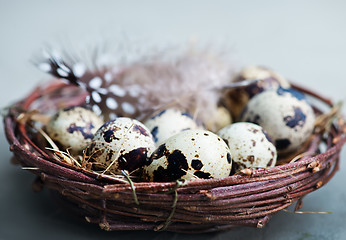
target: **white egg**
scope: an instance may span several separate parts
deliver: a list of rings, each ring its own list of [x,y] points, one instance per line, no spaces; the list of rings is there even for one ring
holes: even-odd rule
[[[252,123],[244,122],[239,122],[230,125],[220,130],[218,134],[227,144],[229,146],[233,161],[233,171],[236,172],[243,169],[248,168],[264,168],[271,167],[275,166],[277,158],[277,154],[276,149],[274,145],[266,133],[261,126]]]
[[[85,108],[76,106],[59,110],[51,119],[46,127],[47,134],[51,137],[50,138],[62,145],[63,147],[68,148],[71,153],[77,153],[84,149],[87,144],[91,143],[94,134],[100,126],[104,123],[102,118],[93,112]]]
[[[189,180],[195,178],[202,178],[206,179],[213,178],[220,178],[229,176],[232,168],[232,159],[231,154],[227,145],[220,137],[209,131],[197,129],[184,131],[173,136],[166,140],[152,155],[149,162],[150,164],[144,167],[144,180],[163,182],[174,181],[178,179],[182,179]]]
[[[112,173],[119,174],[121,170],[126,170],[130,172],[142,167],[155,149],[155,145],[149,130],[139,121],[125,117],[120,117],[107,122],[96,132],[92,143],[87,150],[87,155],[94,161],[102,165]]]
[[[170,108],[162,111],[149,119],[144,123],[148,128],[150,130],[156,144],[158,146],[164,142],[168,138],[180,132],[191,129],[196,129],[200,128],[200,127],[193,118],[192,116],[187,113],[182,112],[179,110],[174,108]]]
[[[312,134],[314,126],[315,118],[313,110],[306,98],[301,92],[291,89],[278,88],[277,90],[268,90],[257,95],[249,101],[249,102],[241,116],[241,121],[253,122],[263,127],[272,139],[279,154],[283,154],[297,150]]]

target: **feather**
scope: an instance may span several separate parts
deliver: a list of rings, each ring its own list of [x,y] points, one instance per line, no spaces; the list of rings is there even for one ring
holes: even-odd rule
[[[220,89],[230,83],[233,73],[233,66],[224,54],[213,52],[207,49],[196,50],[196,48],[188,48],[186,49],[175,49],[163,51],[158,54],[139,56],[131,62],[121,62],[122,56],[118,56],[119,60],[116,64],[104,65],[95,69],[85,69],[83,62],[69,64],[60,57],[49,54],[46,59],[38,64],[39,68],[55,77],[66,80],[72,84],[77,85],[89,92],[90,96],[86,99],[94,111],[103,115],[106,120],[121,116],[126,116],[143,120],[152,114],[165,108],[174,107],[188,112],[204,124],[217,110],[220,101],[221,93]]]
[[[231,74],[231,65],[227,62],[223,62],[215,56],[205,52],[186,51],[171,61],[167,61],[160,59],[156,59],[138,63],[132,65],[126,69],[122,81],[122,85],[129,89],[140,86],[141,90],[139,97],[140,100],[138,106],[141,113],[148,113],[160,110],[169,106],[173,106],[194,115],[203,122],[212,114],[216,111],[220,98],[220,92],[216,90],[230,82]]]

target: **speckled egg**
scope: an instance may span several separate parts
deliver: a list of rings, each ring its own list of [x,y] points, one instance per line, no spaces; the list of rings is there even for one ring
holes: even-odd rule
[[[180,132],[191,129],[196,129],[200,128],[197,123],[190,114],[186,113],[174,108],[169,108],[171,109],[166,109],[155,115],[143,123],[148,127],[149,131],[150,130],[156,144],[158,146],[170,137]]]
[[[261,80],[247,86],[234,89],[230,89],[227,93],[226,97],[227,99],[226,103],[228,107],[231,111],[235,119],[237,119],[245,106],[251,98],[259,93],[269,89],[277,89],[278,87],[289,88],[290,84],[287,80],[277,73],[270,69],[262,66],[255,66],[248,66],[242,69],[238,75],[234,78],[233,82],[239,82],[245,80]]]
[[[311,135],[314,127],[315,116],[312,108],[306,98],[301,92],[291,89],[278,88],[277,90],[268,90],[261,93],[252,98],[244,110],[241,117],[241,121],[253,122],[263,127],[271,137],[277,149],[278,153],[286,153],[297,150]]]
[[[71,153],[77,153],[84,149],[85,146],[91,143],[94,134],[100,126],[104,123],[102,118],[93,112],[87,109],[82,107],[77,106],[75,107],[71,107],[59,110],[50,120],[46,127],[47,134],[51,137],[50,138],[62,145],[64,148],[68,148]]]
[[[252,123],[244,122],[239,122],[230,125],[220,130],[218,134],[227,144],[229,146],[233,161],[233,171],[236,172],[243,169],[248,168],[264,168],[271,167],[275,166],[277,157],[276,149],[274,145],[271,140],[261,126]]]
[[[145,125],[138,121],[127,117],[120,117],[107,122],[96,132],[92,143],[87,150],[87,155],[94,161],[100,164],[106,168],[111,172],[118,175],[122,169],[131,172],[143,166],[151,154],[156,149],[150,132]]]
[[[143,174],[145,180],[163,182],[176,181],[174,180],[181,179],[190,180],[196,178],[201,178],[205,179],[226,177],[230,175],[232,164],[232,159],[231,154],[227,145],[219,136],[209,131],[198,129],[184,131],[173,136],[168,139],[162,144],[158,148],[152,155],[149,162],[149,165],[145,166]]]

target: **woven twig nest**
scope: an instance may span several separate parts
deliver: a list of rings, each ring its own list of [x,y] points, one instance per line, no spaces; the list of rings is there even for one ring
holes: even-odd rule
[[[316,100],[314,107],[315,112],[320,122],[315,128],[315,132],[308,142],[297,152],[289,158],[289,162],[267,169],[245,169],[235,175],[218,179],[195,179],[191,181],[161,182],[132,182],[101,174],[63,162],[55,157],[50,150],[45,148],[41,135],[33,125],[30,116],[21,114],[36,108],[45,111],[66,106],[63,104],[78,105],[84,100],[85,94],[76,87],[58,82],[51,82],[48,86],[36,89],[27,97],[10,108],[4,119],[6,135],[10,144],[10,149],[23,167],[38,176],[36,187],[41,184],[57,192],[67,207],[73,208],[77,214],[83,217],[89,222],[98,224],[103,230],[163,230],[179,232],[208,232],[224,230],[239,226],[263,227],[274,214],[297,202],[296,210],[301,207],[301,199],[307,194],[314,191],[323,186],[334,176],[339,167],[339,153],[346,140],[344,118],[335,119],[336,112],[332,103],[328,100],[304,88],[293,86]],[[316,105],[329,108],[322,112]]]

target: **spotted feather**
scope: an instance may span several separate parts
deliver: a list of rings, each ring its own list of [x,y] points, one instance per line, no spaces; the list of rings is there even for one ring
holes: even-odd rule
[[[87,91],[89,94],[86,99],[86,103],[90,106],[93,111],[98,114],[103,116],[105,120],[114,119],[119,116],[123,116],[135,118],[138,114],[138,110],[136,106],[137,99],[133,91],[128,91],[117,83],[118,77],[117,75],[113,73],[111,69],[106,69],[91,71],[86,69],[85,65],[81,63],[77,63],[69,65],[60,57],[49,55],[46,60],[38,64],[38,66],[41,70],[50,74],[55,77],[66,81],[71,84],[76,85]]]
[[[92,55],[91,59],[93,68],[85,68],[83,64],[69,64],[60,57],[51,54],[39,67],[43,70],[58,78],[67,80],[71,84],[78,85],[89,93],[87,101],[95,112],[102,114],[106,120],[121,116],[129,117],[144,121],[153,114],[169,107],[174,107],[184,112],[188,112],[200,122],[204,123],[210,120],[210,116],[217,113],[221,96],[225,88],[240,87],[249,84],[246,80],[240,83],[230,83],[233,68],[231,63],[220,54],[205,49],[200,51],[196,49],[177,49],[176,51],[164,51],[156,55],[135,55],[133,60],[122,60],[129,55],[117,51],[114,64],[111,60],[105,62],[102,53]],[[105,64],[98,64],[100,62]]]

